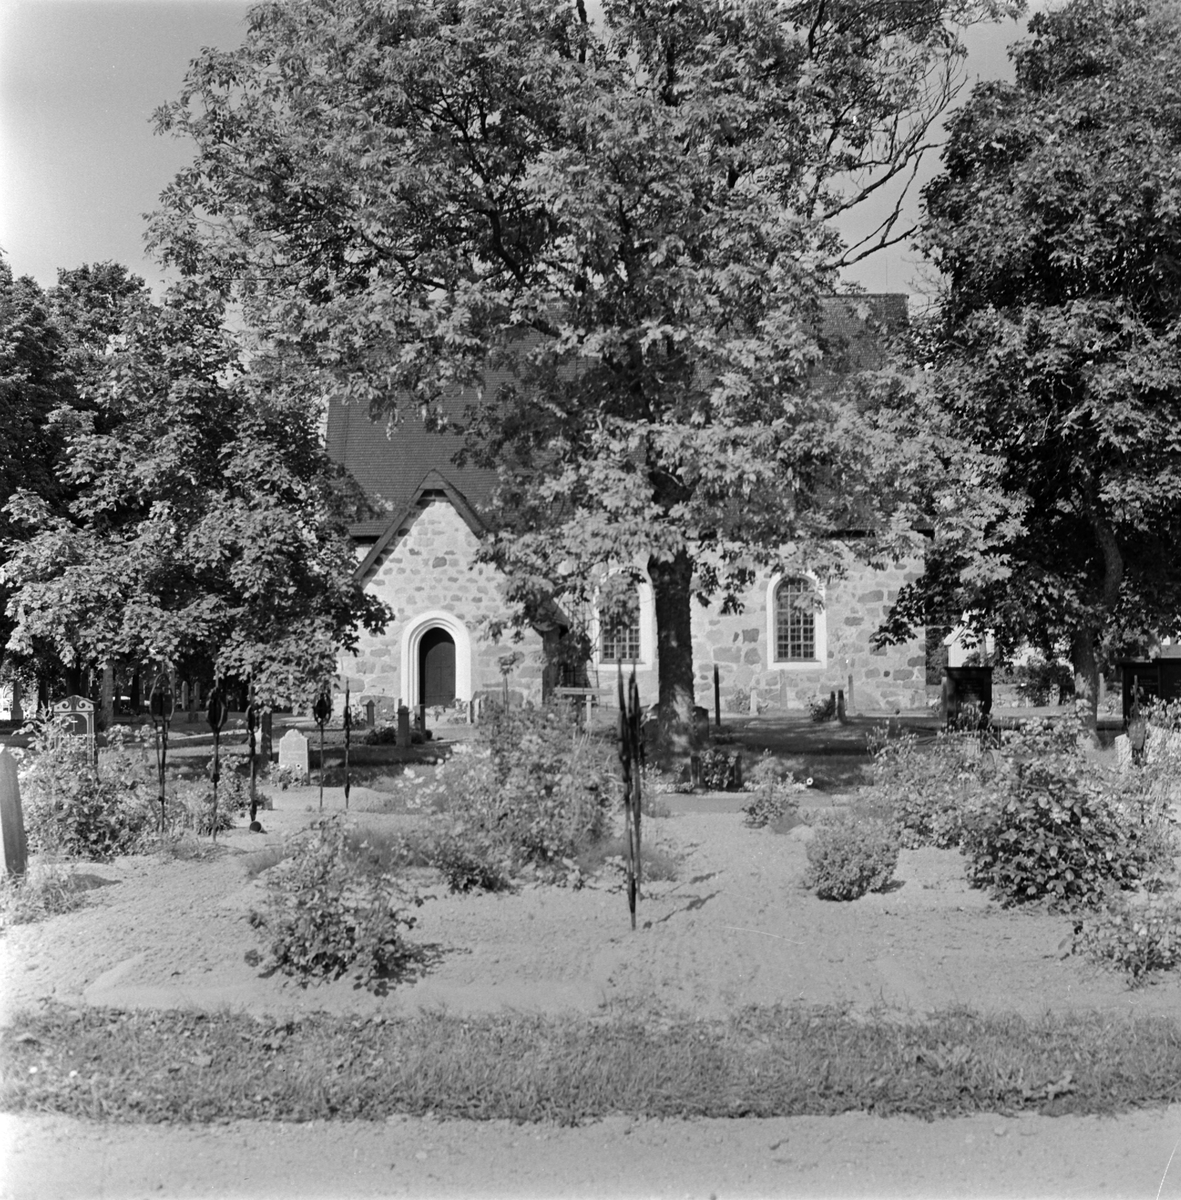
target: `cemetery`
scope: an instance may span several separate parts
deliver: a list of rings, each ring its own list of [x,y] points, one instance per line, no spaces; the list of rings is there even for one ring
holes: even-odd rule
[[[155,830],[155,762],[122,749],[121,769],[142,781],[141,818],[129,844],[64,854],[47,845],[41,778],[22,757],[23,820],[33,833],[27,876],[49,871],[72,899],[24,924],[9,918],[0,945],[6,1023],[44,1003],[75,1011],[234,1011],[280,1021],[320,1014],[406,1020],[438,1010],[490,1019],[509,1012],[573,1021],[628,1011],[646,1021],[721,1020],[786,1004],[860,1022],[874,1014],[921,1025],[967,1004],[979,1017],[1062,1018],[1085,1008],[1124,1021],[1170,1015],[1181,1001],[1176,886],[1179,740],[1166,726],[1174,709],[1152,710],[1144,755],[1134,764],[1126,736],[1103,751],[1082,745],[1069,711],[1010,730],[988,745],[973,730],[940,732],[865,722],[860,753],[850,753],[852,726],[831,725],[828,747],[813,731],[804,754],[765,750],[765,722],[731,723],[710,753],[742,760],[743,789],[711,793],[633,763],[639,835],[633,888],[615,730],[586,731],[574,710],[512,710],[466,730],[441,761],[393,763],[322,783],[309,751],[317,737],[292,728],[276,740],[275,761],[259,775],[258,829],[250,829],[244,761],[231,759],[220,790],[229,820],[214,831],[181,813],[171,794],[193,784],[169,777],[169,836]],[[0,754],[6,861],[10,873],[22,868],[12,829],[15,761]],[[9,1103],[72,1104],[41,1071],[9,1092]],[[319,930],[314,951],[300,938],[300,912]],[[1044,1108],[1048,1094],[1034,1090],[1021,1103]],[[1076,836],[1087,826],[1098,840],[1079,850]],[[1006,827],[1004,812],[1016,804],[1021,819]],[[1020,852],[997,852],[1013,836]]]

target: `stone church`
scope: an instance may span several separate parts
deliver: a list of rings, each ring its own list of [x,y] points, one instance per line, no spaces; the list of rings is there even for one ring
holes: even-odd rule
[[[373,701],[387,717],[398,706],[460,709],[475,698],[508,693],[512,702],[540,702],[555,684],[577,682],[614,692],[619,659],[628,674],[635,669],[643,702],[657,698],[656,631],[651,589],[641,581],[627,617],[601,621],[589,613],[590,660],[575,678],[563,678],[554,660],[559,629],[528,629],[522,638],[493,641],[483,633],[489,619],[507,616],[496,568],[474,562],[483,529],[481,510],[490,503],[497,480],[494,472],[451,462],[460,442],[407,419],[388,435],[359,405],[333,404],[328,412],[327,448],[368,494],[381,500],[387,514],[349,530],[357,551],[357,577],[396,614],[381,636],[363,635],[356,653],[341,658],[340,676],[349,680],[354,702]],[[918,574],[914,563],[881,570],[859,567],[828,583],[807,574],[763,573],[749,589],[741,614],[725,615],[719,606],[692,604],[697,703],[712,705],[714,667],[718,668],[723,709],[732,713],[797,708],[844,688],[852,711],[891,711],[925,706],[925,646],[919,641],[873,651],[869,642],[901,585]],[[871,367],[880,358],[877,330],[895,328],[906,320],[906,297],[891,294],[833,301],[826,310],[824,337],[837,350],[828,374]]]

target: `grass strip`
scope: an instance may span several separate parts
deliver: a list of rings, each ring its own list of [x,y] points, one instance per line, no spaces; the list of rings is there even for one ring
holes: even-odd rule
[[[1103,1114],[1181,1101],[1181,1024],[1164,1017],[1088,1013],[1050,1014],[1038,1019],[950,1010],[912,1023],[857,1019],[838,1008],[776,1007],[748,1009],[725,1021],[560,1018],[522,1015],[342,1018],[319,1014],[285,1022],[225,1013],[77,1009],[51,1004],[19,1016],[0,1038],[0,1110],[59,1113],[107,1121],[204,1123],[235,1119],[381,1119],[394,1114],[574,1123],[615,1113],[652,1117],[694,1117],[824,1115],[855,1111],[935,1117],[977,1113]]]

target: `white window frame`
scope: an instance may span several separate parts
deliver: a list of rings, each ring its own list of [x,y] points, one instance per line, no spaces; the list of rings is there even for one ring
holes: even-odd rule
[[[827,625],[825,588],[814,574],[806,571],[778,572],[771,577],[767,589],[766,598],[768,667],[791,671],[813,671],[826,668],[827,660]],[[819,605],[814,611],[814,646],[816,658],[810,660],[796,659],[781,659],[777,657],[777,601],[776,594],[781,583],[791,579],[803,579],[809,583],[819,599]]]
[[[625,675],[634,666],[636,670],[651,669],[655,664],[656,626],[654,596],[650,582],[644,577],[636,582],[639,604],[640,657],[636,661],[626,660],[622,664]],[[604,660],[601,653],[602,643],[598,604],[599,589],[595,588],[593,599],[589,633],[592,649],[592,664],[600,672],[617,669],[618,659]],[[607,574],[619,574],[621,570],[617,569]]]

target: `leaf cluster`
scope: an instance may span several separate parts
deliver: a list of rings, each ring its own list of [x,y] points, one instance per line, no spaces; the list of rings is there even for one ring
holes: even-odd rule
[[[805,886],[814,890],[821,900],[851,900],[860,898],[870,891],[881,891],[892,881],[897,864],[900,846],[898,834],[891,821],[846,810],[816,825],[806,850],[809,866],[804,879]]]
[[[1118,893],[1107,897],[1096,913],[1086,915],[1076,926],[1070,944],[1071,949],[1096,963],[1125,973],[1132,988],[1148,983],[1155,973],[1173,969],[1181,963],[1181,903],[1176,896],[1162,895],[1134,898]]]
[[[84,740],[70,736],[65,719],[43,713],[28,727],[33,737],[19,778],[26,835],[31,850],[96,861],[108,861],[121,854],[145,852],[159,821],[147,772],[119,744],[105,752],[101,772]]]
[[[967,826],[961,842],[970,883],[987,888],[1005,905],[1042,901],[1055,908],[1093,907],[1102,903],[1109,889],[1134,888],[1159,866],[1162,847],[1151,826],[1140,823],[1118,803],[1110,790],[1080,754],[1048,754],[1031,761],[1017,763],[989,804],[984,805]]]
[[[332,980],[354,970],[359,982],[371,990],[379,990],[416,958],[404,935],[416,924],[411,910],[422,903],[421,898],[362,843],[353,845],[348,827],[339,818],[325,818],[313,823],[310,835],[292,858],[276,867],[267,878],[267,907],[251,914],[251,924],[269,939],[269,959],[274,967],[305,985],[314,980]]]

